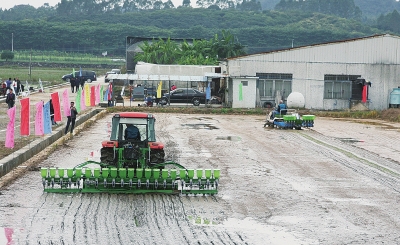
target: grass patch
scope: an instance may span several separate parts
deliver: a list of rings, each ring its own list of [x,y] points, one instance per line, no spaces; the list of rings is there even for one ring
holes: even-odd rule
[[[11,77],[12,79],[18,77],[25,86],[25,81],[27,81],[35,87],[40,84],[38,82],[39,80],[48,82],[43,86],[49,85],[53,85],[65,82],[61,79],[63,75],[67,74],[72,73],[72,68],[61,68],[31,67],[31,75],[29,75],[29,68],[25,67],[15,66],[0,66],[0,80],[4,81]],[[91,70],[95,71],[97,76],[101,76],[105,74],[109,69],[105,69],[95,68],[96,69],[88,68],[82,68],[82,70]],[[75,67],[75,71],[79,71],[79,67]]]

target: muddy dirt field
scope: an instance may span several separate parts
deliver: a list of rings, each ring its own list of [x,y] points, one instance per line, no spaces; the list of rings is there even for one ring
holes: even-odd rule
[[[158,140],[165,144],[167,157],[189,168],[221,168],[220,192],[215,196],[187,196],[154,194],[138,195],[104,194],[63,194],[43,193],[40,172],[31,170],[0,191],[0,244],[60,244],[400,244],[400,163],[400,125],[387,124],[377,121],[352,121],[317,118],[314,129],[286,130],[263,128],[264,116],[252,116],[156,114]],[[107,124],[112,116],[106,116],[89,129],[74,136],[38,166],[72,167],[88,159],[96,159],[101,146],[100,142],[108,137]]]

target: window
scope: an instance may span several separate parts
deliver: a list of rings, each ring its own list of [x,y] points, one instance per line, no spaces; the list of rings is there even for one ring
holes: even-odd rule
[[[241,81],[242,85],[244,86],[248,86],[248,81]]]
[[[260,97],[268,97],[272,100],[276,95],[278,91],[282,97],[286,100],[288,95],[292,92],[292,74],[269,73],[256,73],[256,74],[259,78],[257,82],[257,88],[259,89]]]
[[[351,97],[351,89],[352,81],[357,79],[361,75],[325,75],[324,78],[324,99],[350,99]]]

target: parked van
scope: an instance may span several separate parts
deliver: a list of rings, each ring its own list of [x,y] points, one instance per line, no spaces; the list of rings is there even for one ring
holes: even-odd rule
[[[109,78],[108,80],[108,75],[111,74],[121,74],[121,70],[119,69],[112,69],[112,70],[106,73],[105,78],[105,83],[107,83],[111,80]]]
[[[86,71],[82,70],[81,73],[82,73],[81,76],[85,82],[91,83],[93,81],[97,81],[96,73],[93,71]],[[73,76],[72,72],[71,74],[67,74],[62,77],[62,80],[69,82],[73,77]],[[75,77],[80,77],[80,71],[75,71]]]

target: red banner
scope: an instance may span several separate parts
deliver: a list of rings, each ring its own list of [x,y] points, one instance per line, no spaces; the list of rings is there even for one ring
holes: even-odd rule
[[[60,101],[58,92],[55,92],[51,94],[52,101],[54,110],[54,119],[56,122],[60,122],[62,120],[61,117],[61,112]]]
[[[21,105],[20,124],[20,135],[23,136],[29,136],[30,134],[30,98],[25,98],[20,100]]]
[[[91,86],[90,102],[90,106],[95,106],[96,91],[96,87],[95,86]]]
[[[363,86],[362,97],[362,102],[365,103],[366,103],[367,99],[367,88],[368,90],[367,85],[365,85]]]

